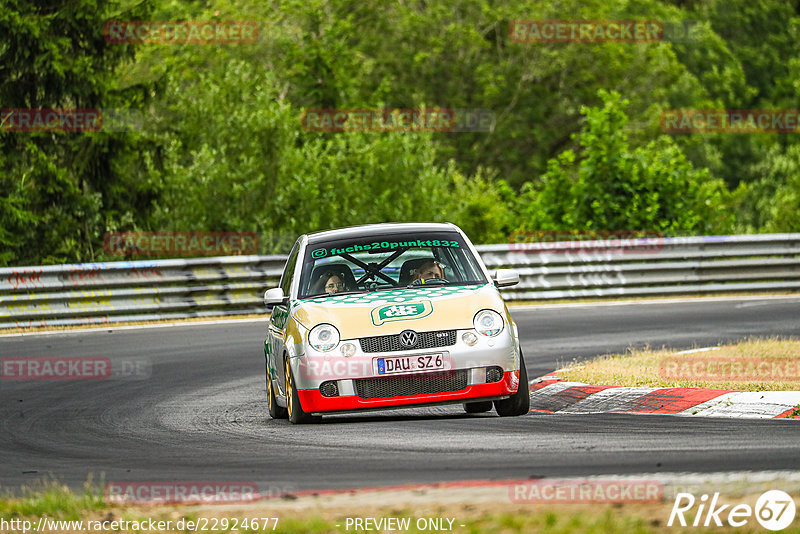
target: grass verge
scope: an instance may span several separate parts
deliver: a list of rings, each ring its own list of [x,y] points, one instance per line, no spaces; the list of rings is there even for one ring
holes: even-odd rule
[[[80,520],[82,525],[61,526],[57,532],[165,533],[170,532],[272,532],[317,534],[374,532],[379,531],[418,532],[447,531],[456,534],[501,534],[522,532],[575,533],[646,533],[707,532],[707,528],[667,526],[677,491],[688,491],[694,494],[722,491],[721,504],[746,503],[752,507],[762,491],[779,487],[795,494],[799,485],[796,478],[770,478],[755,482],[745,478],[737,483],[725,475],[726,482],[696,477],[665,484],[663,499],[653,502],[599,503],[512,503],[508,486],[389,490],[374,492],[346,492],[333,495],[295,496],[242,503],[191,505],[120,505],[103,501],[102,492],[87,484],[83,492],[73,492],[55,483],[46,484],[38,489],[27,489],[21,497],[0,497],[0,519],[25,519],[36,525],[40,517]],[[357,518],[379,521],[383,518],[408,519],[408,529],[357,528],[352,522]],[[716,532],[763,532],[752,518],[745,528],[712,528]],[[800,526],[796,520],[784,533],[800,533]],[[693,521],[697,509],[687,514],[687,521]],[[164,522],[167,526],[152,527],[152,522]],[[191,521],[200,528],[190,527],[186,521]]]
[[[85,484],[82,492],[75,492],[64,485],[52,480],[41,481],[22,488],[18,497],[5,492],[0,499],[0,517],[5,518],[30,517],[38,517],[45,516],[63,519],[78,519],[88,512],[103,510],[106,506],[101,488],[103,484],[95,485],[91,479]]]
[[[601,385],[695,388],[705,388],[750,391],[800,391],[800,340],[775,338],[761,339],[752,338],[732,345],[720,345],[709,350],[698,349],[693,351],[657,350],[632,350],[624,354],[605,355],[588,362],[570,364],[557,372],[562,380]]]

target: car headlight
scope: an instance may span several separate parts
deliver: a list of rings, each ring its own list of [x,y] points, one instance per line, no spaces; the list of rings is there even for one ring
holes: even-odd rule
[[[332,325],[323,323],[318,325],[311,329],[308,338],[309,344],[315,349],[322,352],[327,352],[333,350],[338,344],[340,340],[340,335],[337,329]]]
[[[504,324],[501,315],[495,311],[486,309],[478,312],[473,319],[473,324],[476,331],[481,335],[489,337],[497,336],[503,329]]]

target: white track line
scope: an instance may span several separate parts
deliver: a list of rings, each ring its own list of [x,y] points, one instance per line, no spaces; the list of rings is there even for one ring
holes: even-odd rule
[[[617,306],[690,303],[699,302],[753,301],[764,300],[800,300],[800,295],[764,295],[762,296],[742,296],[708,297],[679,298],[657,299],[625,300],[567,303],[545,304],[535,304],[515,305],[509,301],[507,303],[512,311],[519,310],[526,311],[530,310],[587,307],[602,307]]]
[[[675,354],[679,355],[696,353],[709,351],[718,350],[721,348],[719,347],[703,347],[705,348],[700,348],[692,349],[676,352]]]

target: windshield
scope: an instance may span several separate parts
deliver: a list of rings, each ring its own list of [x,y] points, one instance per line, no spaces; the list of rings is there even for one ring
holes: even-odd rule
[[[306,298],[341,293],[354,293],[436,285],[472,285],[488,283],[477,262],[458,232],[427,232],[412,234],[391,234],[374,237],[331,241],[309,245],[305,257],[300,283],[299,298]]]

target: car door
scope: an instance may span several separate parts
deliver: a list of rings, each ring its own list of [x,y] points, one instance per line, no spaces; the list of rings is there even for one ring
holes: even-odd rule
[[[274,306],[270,317],[268,329],[270,352],[268,364],[272,371],[272,375],[278,384],[281,394],[285,394],[285,382],[283,357],[286,332],[289,315],[288,298],[285,303]],[[290,296],[293,276],[297,260],[299,248],[299,240],[292,249],[283,272],[279,286],[283,291],[285,298]]]

